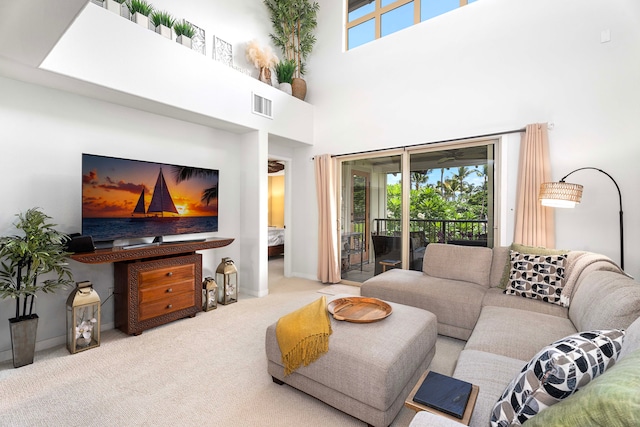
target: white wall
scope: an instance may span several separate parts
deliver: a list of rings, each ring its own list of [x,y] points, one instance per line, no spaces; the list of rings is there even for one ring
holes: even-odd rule
[[[593,165],[613,174],[622,189],[625,207],[626,271],[640,277],[640,259],[633,243],[640,240],[640,202],[635,196],[640,173],[637,163],[640,156],[636,125],[640,112],[640,54],[640,4],[635,0],[600,1],[506,0],[483,0],[347,52],[343,51],[343,2],[320,0],[318,42],[309,63],[309,101],[315,105],[315,146],[296,150],[296,160],[305,166],[314,154],[327,153],[337,154],[463,137],[517,128],[535,122],[554,122],[555,128],[549,132],[553,178],[558,179],[575,168]],[[619,261],[617,192],[606,176],[592,171],[583,171],[571,177],[586,187],[583,202],[574,210],[557,210],[557,247],[602,252]],[[315,191],[313,185],[313,167],[297,168],[295,196],[296,203],[309,212],[296,212],[294,225],[315,224]],[[303,253],[293,266],[298,275],[315,275],[317,237],[314,226],[294,234],[295,251]],[[600,43],[601,31],[610,30],[611,42]],[[512,197],[505,209],[514,209]]]
[[[2,180],[0,220],[0,235],[14,234],[14,215],[33,207],[40,207],[59,225],[58,229],[66,233],[81,232],[81,152],[218,169],[220,173],[219,208],[219,232],[209,234],[213,237],[236,237],[240,236],[241,179],[243,172],[240,136],[66,93],[0,77],[0,105],[2,153],[0,157],[0,176]],[[69,290],[49,295],[38,294],[36,311],[41,318],[38,328],[38,349],[64,342],[65,327],[65,303]],[[113,268],[112,264],[88,265],[70,261],[75,281],[91,280],[104,302],[109,288],[113,286]],[[222,256],[229,256],[242,268],[241,240],[237,240],[225,248],[203,251],[203,274],[213,276]],[[0,300],[0,350],[0,360],[10,358],[10,334],[7,319],[13,316],[13,300]],[[102,307],[102,325],[113,326],[113,302],[111,298]]]

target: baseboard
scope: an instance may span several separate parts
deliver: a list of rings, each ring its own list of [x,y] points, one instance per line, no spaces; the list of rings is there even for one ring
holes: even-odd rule
[[[314,281],[318,281],[318,280],[317,276],[313,275],[306,274],[300,273],[292,273],[291,277],[301,278],[304,279]]]

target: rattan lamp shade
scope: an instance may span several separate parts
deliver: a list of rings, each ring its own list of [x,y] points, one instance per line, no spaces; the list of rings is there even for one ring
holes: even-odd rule
[[[540,188],[539,199],[543,206],[557,207],[572,208],[581,201],[583,186],[578,184],[567,183],[563,181],[558,182],[547,182],[542,184]]]

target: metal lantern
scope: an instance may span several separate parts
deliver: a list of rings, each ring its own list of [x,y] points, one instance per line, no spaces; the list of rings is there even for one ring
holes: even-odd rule
[[[224,257],[216,270],[216,281],[218,284],[218,302],[224,305],[236,302],[238,298],[238,273],[233,261],[229,257]]]
[[[218,290],[218,286],[213,277],[206,277],[203,282],[203,296],[202,300],[203,306],[203,310],[206,312],[217,308]]]
[[[90,281],[76,282],[76,288],[69,296],[67,300],[67,348],[72,354],[92,348],[100,346],[100,298],[97,292],[93,289]]]

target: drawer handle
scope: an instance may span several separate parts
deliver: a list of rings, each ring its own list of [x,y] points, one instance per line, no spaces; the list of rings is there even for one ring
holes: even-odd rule
[[[172,304],[168,304],[167,307],[167,309],[171,309],[172,308]]]
[[[173,274],[173,272],[169,272],[168,271],[167,276],[171,277]]]
[[[168,288],[166,291],[167,293],[171,293],[173,291],[172,288]]]

